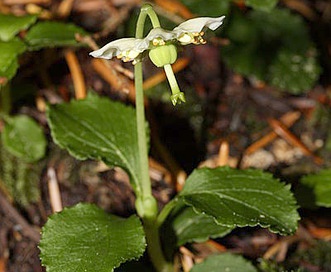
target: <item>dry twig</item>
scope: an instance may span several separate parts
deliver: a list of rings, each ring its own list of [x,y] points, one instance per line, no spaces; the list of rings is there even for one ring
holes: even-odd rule
[[[69,49],[65,51],[65,58],[71,73],[72,78],[74,86],[75,94],[76,99],[84,99],[86,96],[86,88],[84,79],[82,71],[77,58],[74,52],[70,49]]]
[[[63,207],[61,197],[60,191],[56,175],[54,168],[50,167],[47,172],[48,178],[48,185],[50,200],[51,205],[53,213],[62,211]]]

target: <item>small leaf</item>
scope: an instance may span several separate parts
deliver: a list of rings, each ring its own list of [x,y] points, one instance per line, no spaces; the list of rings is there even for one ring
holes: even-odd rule
[[[211,256],[207,258],[204,262],[195,265],[190,272],[207,272],[205,271],[212,272],[244,272],[242,271],[249,272],[257,272],[257,269],[248,261],[241,256],[240,255],[236,255],[229,253],[223,253],[223,254]]]
[[[312,88],[318,79],[320,74],[321,70],[316,60],[316,50],[309,50],[306,54],[302,54],[285,50],[281,50],[278,54],[273,62],[270,67],[269,75],[270,79],[270,83],[274,86],[287,91],[293,94],[299,94]]]
[[[99,208],[90,204],[79,204],[74,207],[65,209],[61,212],[53,215],[49,218],[42,230],[42,238],[39,246],[41,251],[40,257],[43,265],[47,267],[47,272],[75,272],[79,271],[94,272],[109,272],[123,263],[130,260],[137,259],[144,253],[146,245],[145,241],[144,232],[140,220],[135,215],[125,219],[113,215],[109,215]]]
[[[37,17],[32,15],[18,17],[13,15],[10,15],[0,14],[0,40],[4,41],[8,41],[14,38],[14,36],[20,32],[21,31],[26,29],[31,25],[37,20]]]
[[[44,47],[67,46],[72,46],[83,45],[77,42],[75,38],[75,34],[81,34],[83,35],[87,33],[81,28],[72,24],[67,23],[53,22],[39,22],[31,28],[25,37],[25,39],[28,44],[30,49],[34,50],[38,50]]]
[[[253,7],[255,9],[265,11],[271,11],[276,5],[278,1],[279,0],[246,0],[246,4],[249,6]]]
[[[321,170],[318,174],[314,174],[305,176],[301,179],[301,183],[311,189],[315,198],[315,202],[318,206],[330,208],[331,206],[331,169]]]
[[[37,163],[31,164],[24,161],[11,154],[5,149],[0,142],[0,187],[5,188],[6,192],[14,199],[15,203],[19,203],[21,206],[26,207],[30,204],[34,202],[38,202],[40,199],[40,178],[43,167],[43,163]]]
[[[3,130],[2,137],[3,144],[6,149],[12,154],[17,157],[22,159],[27,162],[34,162],[39,160],[44,157],[46,149],[47,143],[46,139],[43,132],[41,128],[34,120],[27,116],[23,115],[22,116],[10,117],[6,118],[6,124]]]
[[[17,39],[15,39],[8,42],[1,42],[0,40],[0,77],[6,78],[5,82],[9,80],[15,75],[18,68],[18,55],[24,52],[26,48],[24,44],[24,43]]]
[[[78,159],[84,160],[89,158],[98,160],[102,160],[107,164],[113,166],[120,166],[128,172],[135,189],[140,190],[140,172],[136,126],[136,119],[134,109],[117,102],[113,102],[106,98],[102,98],[95,95],[89,94],[86,100],[73,101],[69,104],[60,104],[49,107],[47,111],[48,122],[50,126],[53,139],[59,146],[68,150],[70,154]]]
[[[240,170],[223,167],[211,169],[204,168],[196,170],[189,176],[183,189],[179,196],[184,199],[185,203],[193,207],[197,212],[204,213],[215,218],[220,225],[231,227],[239,226],[239,227],[259,225],[263,227],[268,227],[271,231],[283,234],[292,234],[296,229],[299,216],[296,210],[296,205],[294,197],[287,186],[272,177],[272,175],[258,170]]]
[[[177,246],[180,246],[186,243],[193,242],[203,242],[210,238],[217,238],[222,237],[229,233],[234,228],[218,225],[212,217],[205,214],[195,212],[192,207],[186,206],[180,203],[171,213],[167,223],[166,224],[175,234]]]

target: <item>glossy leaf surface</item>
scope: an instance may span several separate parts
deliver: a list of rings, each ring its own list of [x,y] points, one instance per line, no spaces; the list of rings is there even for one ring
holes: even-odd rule
[[[129,174],[132,182],[136,189],[140,190],[139,179],[140,171],[139,163],[135,113],[134,109],[117,102],[113,102],[106,98],[102,98],[95,95],[89,94],[85,100],[73,101],[68,104],[61,104],[50,106],[47,111],[48,122],[50,126],[53,139],[59,146],[66,149],[75,157],[80,160],[91,159],[102,160],[107,164],[113,166],[119,166],[126,170]]]
[[[238,226],[242,227],[259,225],[263,227],[268,227],[271,231],[279,233],[284,235],[293,233],[296,229],[299,218],[296,208],[296,202],[288,186],[273,178],[271,174],[256,170],[239,170],[226,167],[212,169],[204,168],[196,170],[189,176],[183,189],[179,196],[184,199],[185,203],[191,206],[197,211],[213,217],[221,225],[232,227]]]
[[[47,267],[47,272],[75,272],[79,271],[94,272],[109,272],[123,263],[130,260],[137,259],[144,253],[146,245],[143,229],[139,219],[135,216],[125,219],[113,215],[109,215],[99,208],[90,204],[78,204],[77,206],[65,209],[61,212],[53,215],[49,218],[42,230],[42,238],[39,246],[41,251],[41,256],[42,264]]]
[[[170,228],[175,236],[177,246],[180,246],[186,243],[193,242],[203,242],[211,238],[217,238],[222,237],[229,233],[233,228],[217,224],[213,218],[205,214],[200,213],[196,213],[193,208],[185,205],[180,205],[173,210],[167,223]]]
[[[36,21],[37,17],[32,15],[17,17],[19,16],[10,15],[0,14],[0,40],[4,41],[8,41],[14,38],[14,36],[20,32],[21,30],[25,30],[26,29]]]
[[[223,253],[225,254],[216,255],[208,257],[205,261],[199,264],[197,264],[192,268],[190,272],[207,272],[205,271],[212,272],[241,272],[245,271],[246,272],[257,272],[257,269],[248,261],[241,256],[228,253]]]
[[[36,50],[44,47],[67,46],[76,46],[81,44],[76,41],[75,34],[85,34],[85,31],[79,27],[72,24],[67,23],[53,22],[40,22],[31,27],[31,28],[25,37],[25,39],[28,44],[30,49]]]
[[[3,81],[7,81],[9,80],[15,75],[18,68],[18,56],[25,51],[26,47],[25,47],[24,43],[17,39],[15,39],[8,42],[1,42],[0,40],[0,77],[2,77],[6,80]]]

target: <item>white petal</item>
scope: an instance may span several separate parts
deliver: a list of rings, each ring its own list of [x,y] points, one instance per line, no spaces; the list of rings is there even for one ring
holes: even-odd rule
[[[204,27],[207,27],[212,30],[215,30],[222,25],[225,16],[221,16],[221,17],[214,18],[210,17],[200,17],[188,20],[182,23],[173,29],[173,32],[177,34],[177,37],[184,33],[197,33],[201,32]]]
[[[141,39],[131,38],[123,38],[111,42],[99,49],[89,53],[92,57],[99,58],[110,59],[116,56],[126,52],[128,54],[131,52],[141,53],[142,52],[148,48],[148,44]],[[135,55],[137,54],[133,54],[131,55]]]
[[[176,34],[171,31],[165,30],[161,28],[157,27],[159,28],[153,28],[148,34],[145,38],[144,40],[148,42],[148,43],[154,40],[155,39],[160,38],[165,41],[176,39]]]

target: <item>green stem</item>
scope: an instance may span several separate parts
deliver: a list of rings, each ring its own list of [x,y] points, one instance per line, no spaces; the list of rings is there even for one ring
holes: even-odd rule
[[[168,216],[169,214],[177,204],[178,200],[178,198],[174,198],[168,203],[167,203],[158,216],[156,222],[158,227],[159,227],[163,224],[165,220]]]
[[[159,229],[156,225],[155,221],[143,220],[145,233],[146,234],[147,246],[148,253],[153,264],[155,268],[158,272],[173,272],[173,268],[172,264],[166,261],[163,254],[160,243]]]
[[[158,18],[151,5],[147,4],[144,4],[141,9],[141,11],[137,21],[136,34],[136,38],[140,39],[143,38],[144,27],[146,18],[147,14],[148,15],[152,23],[154,29],[155,28],[160,27],[160,23]]]
[[[147,248],[151,261],[158,272],[169,272],[173,271],[172,264],[167,262],[163,254],[159,233],[159,229],[156,223],[156,219],[158,211],[157,207],[157,203],[154,197],[152,196],[151,183],[149,175],[148,154],[146,128],[144,105],[143,80],[142,64],[139,60],[135,65],[134,69],[135,77],[136,103],[136,112],[137,130],[140,166],[141,174],[141,191],[139,196],[137,193],[136,207],[137,211],[143,222],[147,243]],[[154,27],[160,27],[160,24],[156,14],[150,5],[147,4],[142,7],[137,23],[136,38],[143,38],[144,26],[147,15],[148,15]]]
[[[143,198],[151,196],[151,183],[149,175],[148,158],[147,140],[146,129],[145,117],[144,106],[144,96],[142,86],[143,82],[142,67],[142,62],[136,62],[134,69],[135,79],[136,101],[136,115],[137,125],[138,143],[140,163],[141,177],[141,193]]]

